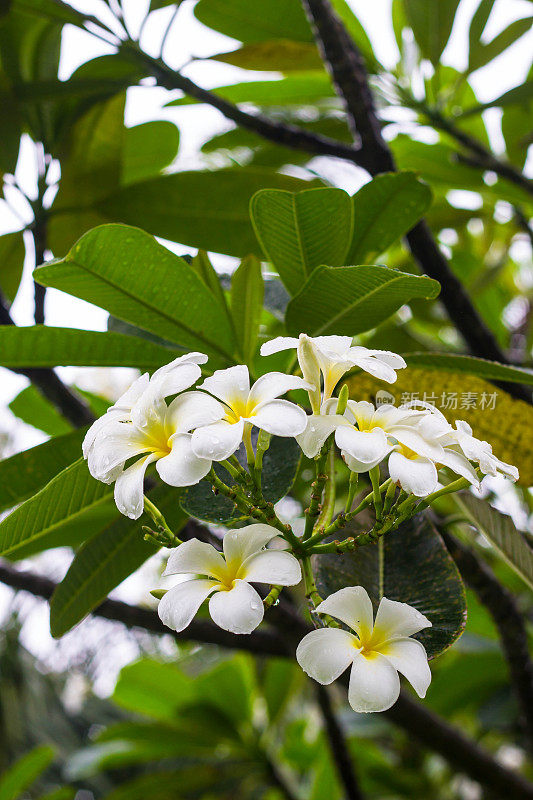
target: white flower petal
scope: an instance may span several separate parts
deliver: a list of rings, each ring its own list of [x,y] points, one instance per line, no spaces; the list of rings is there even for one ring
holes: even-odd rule
[[[242,564],[252,555],[261,551],[271,540],[279,535],[279,531],[272,526],[262,523],[255,523],[242,528],[228,531],[224,536],[222,542],[224,554],[227,563],[235,567]]]
[[[377,378],[385,381],[388,383],[393,383],[396,381],[397,377],[395,370],[390,366],[381,362],[374,358],[368,357],[358,357],[353,359],[354,365],[357,366],[366,372]]]
[[[313,337],[311,340],[323,356],[332,361],[340,359],[345,361],[350,350],[353,338],[349,336],[333,335]]]
[[[435,491],[438,483],[438,477],[436,468],[434,464],[431,460],[420,457],[416,459],[409,459],[398,452],[392,452],[389,458],[388,465],[390,477],[394,483],[399,483],[402,488],[407,492],[417,497],[425,497]]]
[[[154,374],[150,382],[150,390],[162,397],[166,397],[183,391],[193,385],[201,377],[201,369],[196,363],[188,362],[184,362],[179,359],[171,364]]]
[[[179,584],[168,591],[159,602],[158,609],[158,614],[163,624],[177,632],[184,630],[190,623],[202,604],[218,585],[216,581],[201,579],[192,579]]]
[[[407,365],[403,357],[391,351],[371,349],[365,348],[361,346],[355,346],[350,348],[349,355],[351,358],[360,357],[369,357],[374,358],[395,369],[405,368]]]
[[[156,380],[172,371],[180,365],[185,363],[200,364],[205,364],[208,360],[208,355],[198,352],[190,352],[179,357],[155,371],[152,375],[152,380]]]
[[[375,428],[369,431],[359,431],[352,427],[342,426],[337,429],[335,435],[335,440],[338,447],[360,462],[368,464],[368,470],[379,463],[387,454],[392,449],[387,440],[387,437],[384,430],[380,428]]]
[[[260,377],[254,384],[251,389],[248,400],[251,409],[260,404],[272,400],[289,391],[297,389],[301,389],[308,390],[314,388],[306,381],[299,377],[279,372],[270,372]]]
[[[244,365],[237,365],[226,369],[215,371],[212,376],[206,378],[200,387],[216,397],[222,400],[228,405],[232,407],[235,401],[246,402],[250,389],[250,384],[248,368]]]
[[[149,385],[149,377],[148,373],[144,373],[132,383],[130,387],[122,394],[111,408],[116,410],[131,411],[132,407]],[[109,412],[112,409],[108,409]]]
[[[355,636],[338,628],[321,628],[311,632],[302,639],[297,648],[296,659],[305,673],[322,685],[330,684],[340,676],[349,666],[357,655],[358,651],[358,642]]]
[[[476,472],[466,457],[457,451],[450,449],[445,449],[443,455],[439,456],[439,463],[450,468],[457,474],[467,479],[474,486],[479,487],[479,480]]]
[[[90,451],[97,438],[108,429],[113,429],[116,422],[124,422],[129,421],[130,414],[129,411],[125,411],[111,407],[107,412],[93,423],[88,430],[84,438],[82,445],[82,452],[85,459],[87,459]]]
[[[370,637],[373,625],[373,610],[370,598],[366,590],[361,585],[351,587],[345,587],[330,595],[318,605],[317,611],[328,614],[338,619],[354,630],[363,640]]]
[[[426,693],[431,681],[431,672],[428,663],[426,651],[419,641],[409,638],[404,638],[391,641],[380,647],[381,654],[385,656],[395,669],[404,675],[421,698],[425,697]]]
[[[376,652],[370,652],[365,656],[358,654],[354,660],[351,671],[348,695],[349,702],[354,711],[362,713],[385,711],[393,705],[398,698],[400,690],[400,683],[397,671],[385,657]]]
[[[165,421],[169,428],[177,433],[190,432],[195,428],[213,423],[221,419],[225,413],[225,408],[218,400],[201,391],[190,391],[179,395],[171,402],[166,413]]]
[[[114,496],[117,507],[120,512],[132,519],[137,519],[141,516],[144,506],[144,478],[146,470],[149,464],[155,460],[156,456],[154,454],[150,454],[140,459],[119,474],[115,481]]]
[[[247,421],[251,422],[256,426],[272,434],[284,437],[301,435],[306,428],[308,418],[304,410],[290,401],[277,399],[266,402],[256,408],[253,414],[248,417]]]
[[[97,479],[109,483],[107,476],[116,470],[118,466],[123,464],[129,459],[145,452],[150,449],[150,445],[144,441],[140,432],[130,423],[116,422],[105,427],[96,438],[88,454],[87,463],[91,475]]]
[[[176,434],[171,437],[171,452],[157,461],[156,468],[158,473],[162,480],[169,485],[179,487],[195,485],[206,476],[211,468],[212,463],[210,459],[199,458],[192,449],[191,442],[192,438],[191,434]]]
[[[237,422],[232,424],[223,420],[210,425],[197,428],[192,435],[192,446],[193,450],[199,458],[210,459],[216,461],[221,461],[227,458],[237,450],[242,440],[244,424],[242,419]]]
[[[209,612],[216,625],[235,634],[250,634],[261,622],[264,615],[264,607],[261,598],[254,588],[244,581],[236,579],[231,590],[217,592],[211,599],[209,603]]]
[[[289,586],[298,584],[301,579],[301,569],[298,561],[292,554],[278,550],[267,550],[255,554],[249,557],[242,566],[238,573],[238,577],[251,583],[256,582],[276,585]]]
[[[227,571],[225,562],[221,553],[211,545],[194,538],[183,543],[171,551],[163,576],[178,574],[191,574],[206,575],[214,578],[223,581]]]
[[[437,461],[443,452],[442,446],[435,440],[432,441],[425,438],[412,426],[406,425],[395,425],[389,429],[392,436],[407,447],[421,456]]]
[[[393,638],[400,638],[409,636],[425,628],[433,626],[431,622],[413,606],[383,597],[380,602],[376,617],[372,639],[374,643],[384,642]]]
[[[327,438],[332,433],[341,425],[345,425],[349,424],[345,418],[339,415],[313,415],[307,417],[307,424],[305,430],[300,434],[295,437],[304,454],[309,458],[313,458],[319,453]]]
[[[299,342],[298,338],[292,337],[277,337],[267,342],[266,342],[261,346],[260,351],[261,356],[266,356],[288,349],[297,348]]]

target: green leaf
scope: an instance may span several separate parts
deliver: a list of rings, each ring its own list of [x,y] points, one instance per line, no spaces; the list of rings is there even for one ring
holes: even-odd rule
[[[210,59],[230,64],[248,70],[277,71],[286,73],[296,71],[319,70],[323,65],[315,43],[309,42],[299,42],[286,39],[255,42],[245,45],[239,49],[210,56]]]
[[[263,672],[261,676],[261,689],[267,706],[269,719],[271,723],[277,720],[296,692],[298,686],[302,681],[302,674],[290,660],[284,659],[271,658],[265,663]]]
[[[0,238],[0,288],[2,292],[9,301],[13,301],[17,293],[22,275],[25,255],[25,249],[22,231],[17,232],[4,234]]]
[[[248,0],[200,0],[195,7],[194,12],[198,20],[209,27],[232,38],[245,42],[259,42],[274,39],[287,39],[306,42],[313,42],[313,36],[302,6],[299,0],[257,0],[251,5]]]
[[[212,669],[199,675],[196,679],[196,691],[199,697],[219,710],[228,719],[236,724],[249,723],[252,717],[255,689],[253,665],[250,659],[242,653],[217,665]]]
[[[73,431],[62,436],[58,436],[48,441],[0,461],[0,512],[12,507],[34,494],[46,484],[63,469],[72,463],[81,454],[81,445],[86,429]]]
[[[521,383],[525,385],[533,385],[533,371],[502,364],[479,358],[457,354],[425,352],[418,353],[403,353],[404,357],[409,367],[414,366],[425,367],[458,373],[465,373],[483,378],[487,380],[517,383]]]
[[[113,694],[113,699],[120,707],[136,714],[140,714],[163,721],[171,721],[177,718],[181,709],[193,700],[195,694],[193,682],[175,663],[162,663],[148,658],[144,658],[126,666],[122,669]]]
[[[409,604],[425,615],[432,623],[432,627],[422,631],[414,637],[422,642],[430,658],[442,653],[462,634],[466,620],[466,601],[464,588],[460,575],[439,534],[426,518],[420,516],[398,528],[398,532],[382,537],[377,544],[359,548],[355,554],[315,557],[319,590],[326,596],[346,586],[362,585],[368,592],[376,610],[381,597]]]
[[[286,326],[292,336],[304,331],[312,335],[333,334],[356,335],[376,326],[413,298],[433,299],[438,295],[440,288],[438,282],[429,278],[408,274],[381,266],[351,266],[340,269],[322,266],[316,268],[301,290],[289,303],[286,315]]]
[[[530,104],[533,100],[533,79],[527,79],[524,83],[505,92],[493,100],[475,106],[475,107],[464,109],[458,117],[461,118],[480,113],[486,109],[494,107],[504,108],[509,106]]]
[[[111,332],[99,332],[66,328],[57,328],[39,325],[30,327],[0,326],[0,365],[7,367],[101,366],[123,366],[152,371],[169,362],[179,354],[169,349],[140,338]]]
[[[292,73],[286,77],[273,80],[255,81],[246,82],[219,87],[212,90],[213,94],[235,104],[244,103],[252,103],[259,106],[276,107],[310,105],[316,106],[321,104],[323,99],[335,97],[335,92],[329,76],[325,71],[316,71]],[[188,96],[168,102],[167,107],[180,106],[185,106],[202,102]]]
[[[264,290],[264,283],[261,270],[261,262],[254,256],[247,256],[232,275],[231,286],[231,310],[239,347],[245,364],[251,364],[257,348],[257,340],[263,308]]]
[[[142,518],[134,522],[124,516],[120,516],[107,527],[97,533],[83,545],[77,553],[65,577],[55,590],[50,603],[50,623],[52,635],[57,639],[78,623],[108,596],[110,592],[145,562],[159,548],[143,540],[142,526],[146,524],[146,520]],[[188,518],[179,508],[176,489],[159,485],[149,496],[160,509],[175,532],[179,533]]]
[[[229,311],[224,291],[218,274],[211,263],[207,254],[204,250],[199,250],[196,256],[191,259],[191,264],[204,283],[211,291],[222,307],[226,309],[229,318]]]
[[[293,483],[298,470],[301,452],[295,440],[290,438],[272,437],[270,446],[263,459],[262,484],[263,495],[267,501],[275,503],[288,493]],[[205,479],[195,485],[184,489],[181,498],[181,505],[190,515],[206,521],[216,523],[233,522],[244,517],[241,512],[235,511],[233,503],[228,499],[219,495],[214,495],[211,484]],[[214,464],[214,468],[221,479],[229,486],[233,482],[228,472],[219,464]],[[242,464],[247,463],[243,445],[236,454]]]
[[[14,398],[8,406],[12,413],[27,424],[39,429],[50,436],[65,434],[72,430],[72,425],[64,418],[53,404],[45,397],[39,391],[34,385],[29,385]]]
[[[139,225],[154,235],[194,247],[239,257],[243,257],[251,253],[260,254],[249,216],[249,204],[251,196],[260,189],[267,187],[295,191],[318,184],[263,169],[243,167],[237,170],[231,169],[185,172],[162,176],[126,187],[97,204],[97,210],[108,217],[132,225]]]
[[[515,20],[506,28],[498,34],[488,43],[479,43],[479,47],[469,51],[469,56],[468,73],[471,73],[487,64],[499,55],[516,41],[531,30],[531,24],[533,16],[529,15],[527,17]]]
[[[43,285],[61,289],[103,307],[115,316],[183,346],[204,350],[228,361],[232,361],[233,335],[226,314],[189,264],[158,243],[152,236],[138,229],[119,225],[106,225],[92,230],[83,236],[64,258],[37,269],[34,273],[35,279]]]
[[[59,4],[53,0],[14,0],[13,4],[15,7],[25,11],[30,14],[33,14],[47,18],[56,20],[63,23],[69,23],[75,25],[82,26],[85,18],[83,14],[66,4]]]
[[[352,241],[346,258],[348,263],[353,264],[372,263],[376,256],[385,251],[396,240],[412,228],[430,206],[432,197],[430,187],[418,180],[413,172],[380,174],[360,189],[353,197],[354,231]]]
[[[351,202],[349,196],[343,190],[332,188],[320,188],[296,193],[266,189],[253,196],[250,206],[250,212],[256,233],[263,250],[278,272],[282,281],[292,294],[298,292],[315,267],[324,263],[334,267],[344,263],[353,228]]]
[[[179,145],[179,132],[176,126],[169,121],[159,120],[144,123],[127,129],[124,146],[121,181],[123,185],[128,185],[154,176],[170,164],[177,156]]]
[[[487,500],[478,498],[467,492],[461,492],[453,496],[461,509],[479,532],[483,534],[491,544],[530,588],[533,588],[533,547],[529,538],[521,531],[516,528],[510,516],[501,513],[492,507]]]
[[[423,56],[429,59],[433,65],[437,65],[451,33],[456,13],[460,0],[440,0],[430,3],[425,0],[404,0],[404,5],[406,16]]]
[[[22,547],[38,542],[42,546],[55,533],[60,526],[66,523],[76,524],[82,513],[91,509],[95,510],[107,503],[112,491],[110,487],[92,478],[83,459],[79,459],[52,479],[43,489],[16,509],[0,523],[0,555],[14,557]]]
[[[15,762],[0,778],[0,800],[16,800],[28,789],[47,768],[52,762],[55,756],[54,750],[48,746],[41,746],[35,748]]]
[[[481,0],[474,14],[473,14],[469,28],[469,52],[475,51],[481,44],[480,40],[493,8],[495,0]]]

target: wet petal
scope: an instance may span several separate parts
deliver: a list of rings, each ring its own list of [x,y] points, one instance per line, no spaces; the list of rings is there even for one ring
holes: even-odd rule
[[[198,574],[216,578],[223,581],[227,572],[225,562],[222,554],[209,544],[194,538],[183,543],[171,551],[163,576],[178,574]]]
[[[380,428],[375,428],[369,431],[359,431],[352,427],[343,426],[336,429],[335,439],[337,446],[354,458],[359,462],[367,464],[369,469],[379,463],[387,454],[391,449],[384,431]]]
[[[221,461],[227,458],[237,450],[242,440],[244,423],[242,419],[236,423],[232,424],[223,420],[207,426],[203,426],[195,430],[192,435],[192,449],[199,458],[210,459],[216,461]]]
[[[298,561],[292,554],[279,550],[267,550],[253,555],[247,559],[239,571],[238,577],[251,583],[256,582],[276,585],[289,586],[298,584],[301,579],[301,569]]]
[[[195,428],[213,423],[221,419],[225,413],[224,406],[214,398],[202,391],[190,391],[179,395],[171,402],[166,413],[166,424],[172,430],[179,433],[190,432]]]
[[[257,407],[252,415],[246,419],[256,426],[272,434],[283,437],[296,436],[302,434],[306,428],[308,418],[305,412],[302,408],[291,402],[286,400],[271,400]]]
[[[296,659],[304,672],[322,685],[330,684],[340,676],[349,666],[357,655],[358,651],[358,642],[355,636],[338,628],[321,628],[311,632],[304,637],[299,644],[296,653]]]
[[[418,640],[408,638],[391,641],[380,647],[380,653],[385,656],[395,669],[404,675],[421,698],[425,697],[426,693],[431,681],[431,672],[428,663],[426,651]]]
[[[388,465],[390,477],[394,483],[399,483],[404,490],[413,495],[419,497],[425,497],[435,491],[438,481],[438,477],[436,468],[433,462],[426,458],[409,459],[398,452],[392,452],[389,458]]]
[[[362,639],[368,639],[371,635],[373,624],[373,610],[370,598],[363,586],[354,586],[341,589],[331,595],[319,604],[316,610],[330,615],[338,619],[354,630]]]
[[[235,634],[250,634],[261,622],[264,615],[264,607],[261,598],[254,588],[244,581],[236,579],[234,583],[234,587],[230,590],[217,592],[211,599],[209,603],[209,612],[213,620],[218,626]]]
[[[293,375],[289,375],[279,372],[270,372],[260,377],[254,384],[251,389],[249,396],[249,404],[252,409],[258,405],[274,399],[291,390],[300,389],[308,390],[312,388],[311,385],[301,378]]]
[[[294,337],[277,337],[263,344],[260,349],[261,356],[267,356],[287,349],[298,348],[299,339]]]
[[[248,368],[244,365],[237,365],[227,369],[215,371],[212,376],[206,378],[200,387],[211,394],[225,402],[231,408],[235,401],[246,402],[250,389],[250,385]]]
[[[132,519],[137,519],[141,516],[144,506],[144,479],[146,470],[148,466],[157,457],[153,454],[151,454],[140,459],[119,474],[115,483],[114,496],[117,507],[120,512]]]
[[[413,606],[383,597],[380,602],[375,621],[373,637],[372,641],[378,643],[394,638],[399,638],[409,636],[427,627],[431,627],[432,623],[427,618]]]
[[[212,463],[210,459],[199,458],[192,449],[191,441],[192,437],[190,434],[175,434],[171,439],[171,452],[157,461],[156,468],[159,475],[164,482],[170,485],[179,487],[195,485],[210,472]]]
[[[349,703],[355,712],[363,713],[385,711],[393,705],[398,698],[400,690],[400,683],[397,671],[384,655],[372,652],[365,656],[358,654],[354,660],[351,672],[348,694]]]
[[[222,543],[226,562],[232,566],[241,565],[252,555],[261,551],[271,540],[279,535],[279,531],[272,526],[262,523],[255,523],[236,530],[230,530],[224,535]]]
[[[305,430],[300,434],[296,436],[297,441],[305,455],[309,458],[313,458],[319,453],[327,438],[332,433],[341,425],[347,425],[349,424],[345,418],[339,415],[321,415],[307,416],[307,424]]]
[[[179,584],[168,591],[159,602],[158,614],[163,624],[177,632],[184,630],[191,622],[201,605],[219,584],[215,581],[200,579],[192,579]]]

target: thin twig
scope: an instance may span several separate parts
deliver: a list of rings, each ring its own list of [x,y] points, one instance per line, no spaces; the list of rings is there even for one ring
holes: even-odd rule
[[[346,800],[363,800],[364,796],[359,786],[354,769],[353,760],[350,755],[348,747],[344,733],[334,713],[328,688],[316,683],[316,696],[322,715],[326,732],[329,742],[332,757],[337,769],[338,775],[345,791]]]

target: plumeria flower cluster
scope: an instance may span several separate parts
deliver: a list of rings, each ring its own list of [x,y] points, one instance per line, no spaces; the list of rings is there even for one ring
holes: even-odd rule
[[[453,427],[436,408],[423,403],[378,406],[349,397],[347,384],[334,394],[343,377],[352,370],[362,370],[391,384],[406,361],[395,353],[353,345],[350,336],[278,337],[261,346],[262,356],[295,349],[301,376],[269,371],[252,384],[247,366],[237,365],[202,376],[208,356],[194,352],[183,355],[150,375],[144,373],[87,432],[82,449],[92,476],[113,486],[118,510],[135,521],[146,511],[157,529],[145,528],[147,539],[172,548],[165,575],[177,577],[177,583],[167,591],[158,590],[160,619],[173,631],[185,630],[206,601],[213,623],[234,634],[250,634],[262,621],[266,608],[276,604],[282,588],[303,582],[316,628],[303,638],[297,650],[297,660],[307,673],[322,684],[330,683],[351,667],[348,695],[352,707],[359,712],[386,710],[398,699],[400,672],[423,698],[431,678],[424,646],[412,636],[433,624],[422,612],[398,599],[380,598],[374,621],[372,601],[363,586],[345,587],[323,600],[314,582],[310,556],[350,552],[373,543],[431,504],[437,497],[471,486],[478,487],[483,476],[501,474],[514,481],[519,477],[516,468],[497,459],[489,443],[476,439],[468,423],[458,420]],[[225,531],[220,548],[199,539],[180,540],[144,492],[145,474],[151,463],[162,481],[174,487],[190,487],[206,479],[216,493],[231,499],[241,519],[253,523]],[[263,496],[262,464],[272,436],[294,438],[307,458],[314,460],[315,468],[303,534],[297,535]],[[336,517],[326,482],[335,480],[332,462],[336,447],[351,473],[346,507]],[[363,509],[373,508],[373,526],[355,537],[334,538]],[[306,391],[309,399],[308,409],[282,396],[297,389]],[[360,474],[367,473],[368,493],[356,502]],[[226,484],[212,465],[218,461],[231,477]],[[243,443],[247,463],[238,456]],[[259,432],[253,445],[252,430]]]

